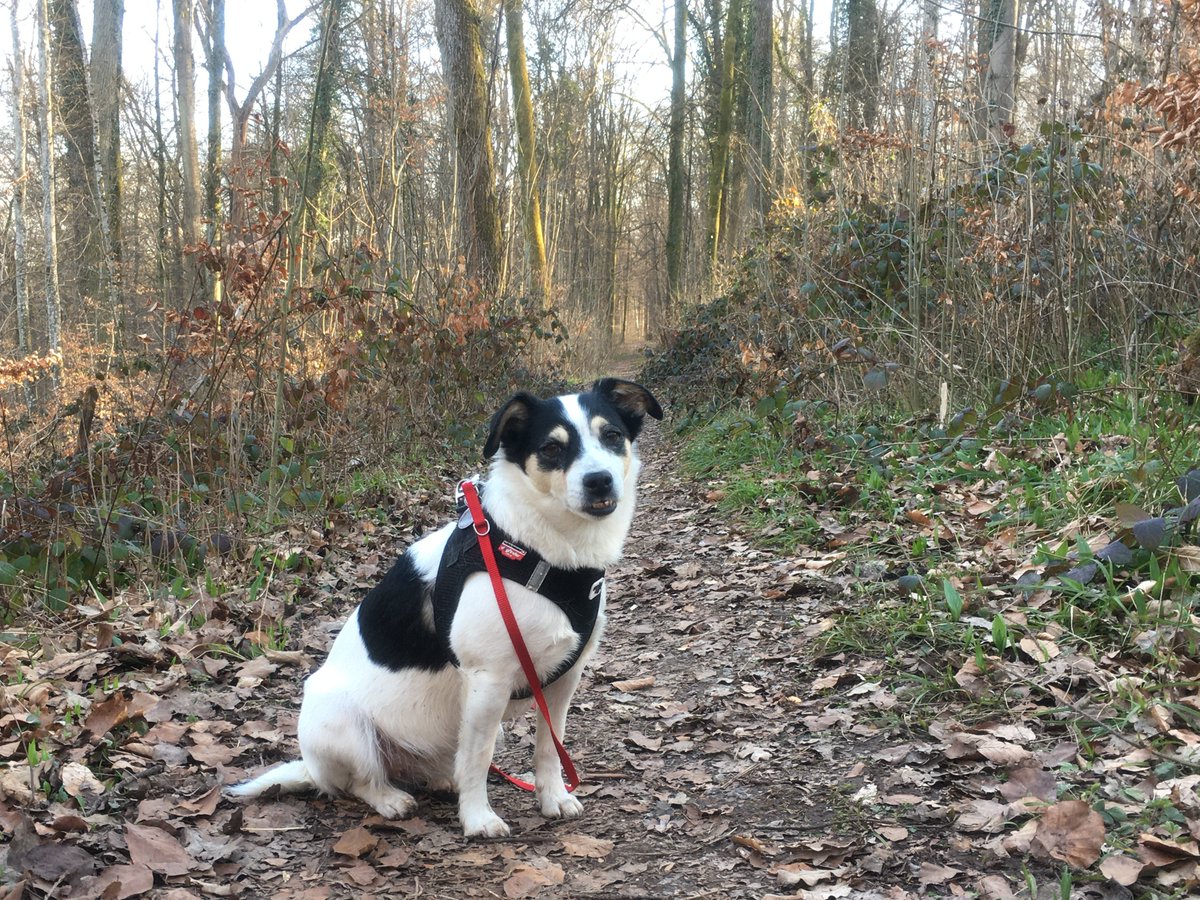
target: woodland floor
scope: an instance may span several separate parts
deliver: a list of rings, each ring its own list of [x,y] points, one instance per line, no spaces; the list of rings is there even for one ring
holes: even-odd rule
[[[186,641],[126,631],[117,649],[44,653],[36,671],[54,697],[85,694],[88,684],[108,686],[107,700],[96,695],[68,758],[93,765],[101,744],[120,783],[100,797],[83,766],[46,772],[59,802],[18,796],[10,769],[3,811],[9,879],[32,870],[28,896],[97,896],[111,882],[107,896],[200,897],[617,897],[942,896],[979,890],[996,897],[1021,881],[1019,857],[1003,859],[954,827],[960,801],[980,796],[981,760],[949,760],[940,739],[907,731],[872,661],[818,656],[815,637],[850,598],[841,585],[823,575],[821,554],[782,557],[758,548],[704,501],[704,487],[682,481],[672,446],[653,428],[644,441],[641,504],[624,560],[610,575],[609,632],[575,699],[567,742],[583,773],[584,817],[564,822],[543,820],[530,797],[502,783],[491,786],[493,805],[514,829],[508,840],[464,841],[450,797],[422,797],[416,819],[385,823],[356,801],[285,797],[239,805],[220,798],[217,786],[296,754],[295,727],[303,675],[320,660],[338,624],[411,536],[411,508],[324,554],[300,603],[284,612],[287,629],[281,648],[239,663],[200,649],[243,628],[210,597],[208,622]],[[529,761],[531,717],[509,728],[503,762],[520,773]],[[74,888],[52,876],[68,850],[91,856]],[[421,528],[435,524],[441,500],[425,497]],[[150,729],[125,730],[142,717]]]

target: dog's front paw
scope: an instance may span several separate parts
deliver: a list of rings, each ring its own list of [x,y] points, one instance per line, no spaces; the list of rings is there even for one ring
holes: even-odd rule
[[[510,832],[509,826],[496,814],[491,809],[479,813],[467,814],[460,812],[460,816],[465,837],[487,837],[492,838],[509,836]]]
[[[583,814],[583,806],[581,802],[565,790],[560,788],[557,792],[539,793],[539,800],[542,813],[545,817],[553,819],[562,818],[574,818]]]

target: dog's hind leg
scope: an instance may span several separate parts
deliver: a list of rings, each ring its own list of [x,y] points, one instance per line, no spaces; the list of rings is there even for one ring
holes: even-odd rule
[[[509,698],[509,684],[483,669],[463,670],[463,700],[461,724],[455,762],[455,780],[459,793],[459,817],[465,836],[499,837],[509,835],[509,827],[491,808],[487,793],[487,777],[500,726]]]
[[[416,809],[416,802],[410,794],[391,784],[377,733],[372,723],[360,712],[354,709],[349,698],[342,698],[342,704],[327,696],[318,703],[306,704],[302,709],[298,730],[298,735],[303,757],[314,782],[328,794],[345,793],[359,798],[387,819],[407,818]]]
[[[560,760],[545,721],[539,714],[537,718],[536,741],[534,760],[536,795],[543,815],[549,818],[569,818],[581,815],[583,811],[582,803],[568,792],[564,783]],[[578,662],[572,669],[544,688],[544,693],[554,730],[561,741],[565,741],[565,728],[568,709],[581,677],[583,666]]]

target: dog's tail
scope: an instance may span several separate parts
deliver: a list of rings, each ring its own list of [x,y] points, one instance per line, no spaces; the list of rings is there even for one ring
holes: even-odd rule
[[[303,759],[275,766],[256,778],[239,784],[227,786],[224,791],[229,795],[237,798],[246,799],[257,797],[269,789],[278,786],[285,794],[318,788]]]

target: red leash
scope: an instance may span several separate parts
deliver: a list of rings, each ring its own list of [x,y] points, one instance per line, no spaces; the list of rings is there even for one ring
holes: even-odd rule
[[[555,732],[534,664],[528,651],[506,593],[489,536],[490,526],[484,515],[481,503],[474,483],[466,479],[459,485],[472,517],[473,527],[479,543],[485,565],[491,580],[497,604],[515,651],[531,689],[533,697],[547,726],[566,776],[567,791],[574,791],[579,783],[579,778],[570,756]],[[510,775],[493,764],[489,770],[523,790],[534,791],[535,785]]]

